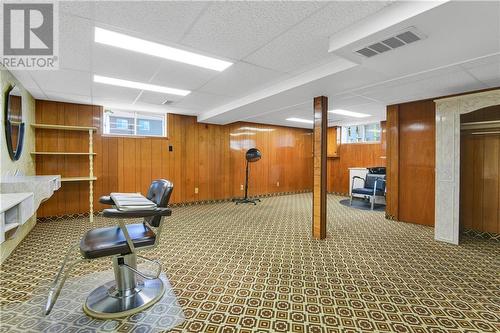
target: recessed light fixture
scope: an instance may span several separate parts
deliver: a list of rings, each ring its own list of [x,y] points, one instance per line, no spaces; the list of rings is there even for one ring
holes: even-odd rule
[[[187,90],[178,89],[139,82],[125,80],[108,77],[98,75],[94,75],[94,82],[124,87],[142,90],[157,92],[168,94],[176,95],[185,96],[191,93],[191,91]]]
[[[292,117],[290,118],[285,119],[288,121],[304,123],[311,124],[315,123],[311,120],[301,118]]]
[[[337,109],[328,111],[330,113],[347,116],[349,117],[360,118],[371,117],[369,116],[371,115],[362,113],[354,112],[340,109]]]
[[[233,64],[230,62],[206,56],[157,43],[130,36],[101,28],[95,27],[95,42],[120,48],[136,52],[142,53],[192,65],[218,71],[222,71]]]

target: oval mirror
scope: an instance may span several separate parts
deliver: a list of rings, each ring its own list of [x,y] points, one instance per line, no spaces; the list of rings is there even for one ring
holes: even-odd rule
[[[12,160],[17,160],[20,158],[22,150],[24,137],[24,126],[22,112],[22,96],[21,91],[17,86],[12,86],[6,91],[5,118],[5,125],[6,141],[9,154]]]

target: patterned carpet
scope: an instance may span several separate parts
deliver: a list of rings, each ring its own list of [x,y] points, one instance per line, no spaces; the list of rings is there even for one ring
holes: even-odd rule
[[[328,239],[316,242],[310,236],[311,194],[300,194],[266,198],[258,206],[223,203],[181,207],[174,208],[172,217],[168,219],[160,247],[147,255],[151,258],[161,260],[187,320],[173,331],[230,332],[495,332],[500,331],[500,246],[498,242],[466,237],[458,247],[433,241],[433,228],[385,220],[383,213],[351,209],[340,204],[341,197],[328,196]],[[1,268],[0,299],[2,307],[29,300],[34,290],[49,284],[61,261],[66,248],[77,241],[90,226],[87,219],[71,219],[38,224]],[[121,332],[148,332],[151,328],[146,325],[139,328],[129,318],[114,322],[114,330]],[[107,270],[111,267],[108,261],[98,261],[75,270],[76,276]],[[92,329],[74,327],[67,332],[104,330],[105,322],[92,320]],[[23,313],[7,319],[2,312],[0,319],[3,323],[28,320]],[[112,221],[96,217],[95,225],[109,225]],[[1,325],[0,332],[7,331],[5,325]]]

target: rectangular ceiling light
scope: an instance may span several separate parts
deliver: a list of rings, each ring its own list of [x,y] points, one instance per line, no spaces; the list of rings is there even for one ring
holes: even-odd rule
[[[361,118],[370,117],[370,115],[368,114],[361,113],[344,110],[340,109],[335,109],[337,110],[331,110],[327,112],[331,113],[345,116],[357,118]]]
[[[95,42],[145,54],[192,65],[218,71],[222,71],[233,64],[230,62],[206,56],[157,43],[148,41],[112,31],[96,27],[95,28]]]
[[[287,121],[296,122],[311,124],[315,123],[311,120],[300,118],[291,117],[286,119]]]
[[[191,93],[191,91],[187,90],[178,89],[156,85],[125,80],[107,77],[98,75],[94,75],[94,82],[117,86],[150,91],[168,94],[176,95],[185,96]]]

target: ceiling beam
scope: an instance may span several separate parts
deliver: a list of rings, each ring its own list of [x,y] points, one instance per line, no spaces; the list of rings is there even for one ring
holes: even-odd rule
[[[356,24],[333,35],[329,39],[329,48],[328,52],[333,52],[353,43],[407,20],[415,16],[448,2],[449,0],[444,1],[411,1],[397,2],[362,20]]]

